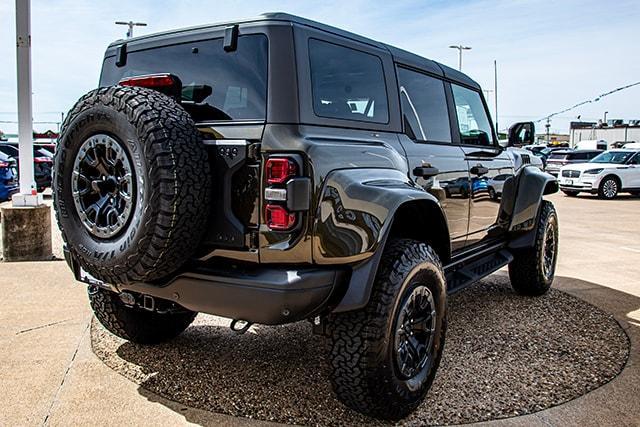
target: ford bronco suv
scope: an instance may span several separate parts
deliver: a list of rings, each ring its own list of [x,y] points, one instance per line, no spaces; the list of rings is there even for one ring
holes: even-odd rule
[[[447,296],[507,265],[514,291],[531,296],[544,294],[553,282],[558,246],[558,223],[553,205],[542,197],[558,190],[556,179],[530,164],[529,157],[505,146],[533,143],[533,123],[512,125],[508,144],[499,145],[480,86],[457,70],[382,43],[291,15],[277,13],[243,21],[197,27],[117,41],[107,48],[98,87],[81,98],[66,117],[55,158],[54,197],[57,219],[65,241],[65,257],[77,280],[87,283],[89,300],[98,320],[113,334],[136,343],[152,344],[171,339],[186,329],[198,312],[230,318],[232,329],[241,334],[254,323],[272,326],[309,319],[315,332],[325,336],[331,384],[338,398],[354,410],[383,419],[401,419],[418,406],[431,385],[443,352],[447,319]],[[499,191],[491,190],[499,179]]]

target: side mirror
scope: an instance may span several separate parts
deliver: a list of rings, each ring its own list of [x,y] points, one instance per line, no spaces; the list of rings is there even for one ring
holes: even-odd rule
[[[535,140],[535,126],[533,122],[519,122],[514,124],[509,128],[508,135],[508,142],[507,146],[520,146],[534,144]]]

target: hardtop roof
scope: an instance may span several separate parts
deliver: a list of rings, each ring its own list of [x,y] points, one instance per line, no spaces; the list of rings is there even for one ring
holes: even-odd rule
[[[402,49],[355,34],[335,27],[283,12],[263,13],[257,17],[190,27],[182,28],[135,37],[126,40],[122,39],[112,42],[109,46],[109,50],[125,43],[136,43],[158,38],[166,38],[186,32],[192,32],[229,26],[229,25],[262,22],[266,24],[270,22],[285,22],[310,27],[386,50],[391,54],[395,61],[414,68],[420,69],[479,90],[480,86],[472,79],[463,73],[438,62],[425,58]]]

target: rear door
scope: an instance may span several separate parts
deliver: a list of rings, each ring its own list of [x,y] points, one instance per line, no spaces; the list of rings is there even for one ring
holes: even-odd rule
[[[469,173],[470,183],[470,211],[468,235],[466,245],[472,245],[480,242],[487,237],[488,232],[497,221],[500,207],[500,198],[495,192],[491,191],[490,181],[495,180],[498,176],[505,175],[512,176],[514,172],[512,161],[504,149],[499,146],[495,137],[485,103],[479,91],[451,83],[451,87],[456,113],[457,128]]]
[[[471,192],[468,170],[463,151],[458,144],[453,141],[450,117],[450,99],[445,89],[445,83],[440,78],[411,69],[398,66],[397,70],[400,92],[404,134],[400,135],[400,140],[407,154],[410,172],[415,174],[416,168],[435,168],[433,176],[414,176],[415,181],[439,200],[446,215],[453,251],[464,246],[468,227],[469,199]]]

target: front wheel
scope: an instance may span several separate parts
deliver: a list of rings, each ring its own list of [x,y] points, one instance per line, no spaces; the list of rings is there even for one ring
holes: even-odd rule
[[[598,192],[599,197],[603,199],[612,199],[616,197],[620,189],[619,183],[617,179],[612,176],[608,176],[603,179],[599,187]]]
[[[421,242],[405,239],[390,241],[383,255],[368,304],[360,310],[332,315],[329,319],[328,358],[330,365],[330,377],[334,391],[340,400],[353,409],[367,415],[383,419],[396,420],[405,417],[419,405],[432,383],[443,352],[446,327],[446,285],[444,273],[438,257],[430,247]]]
[[[551,286],[554,278],[558,251],[558,221],[555,209],[551,202],[543,200],[537,224],[535,242],[533,247],[514,252],[514,259],[509,265],[509,275],[513,289],[519,294],[537,296],[546,293]]]

